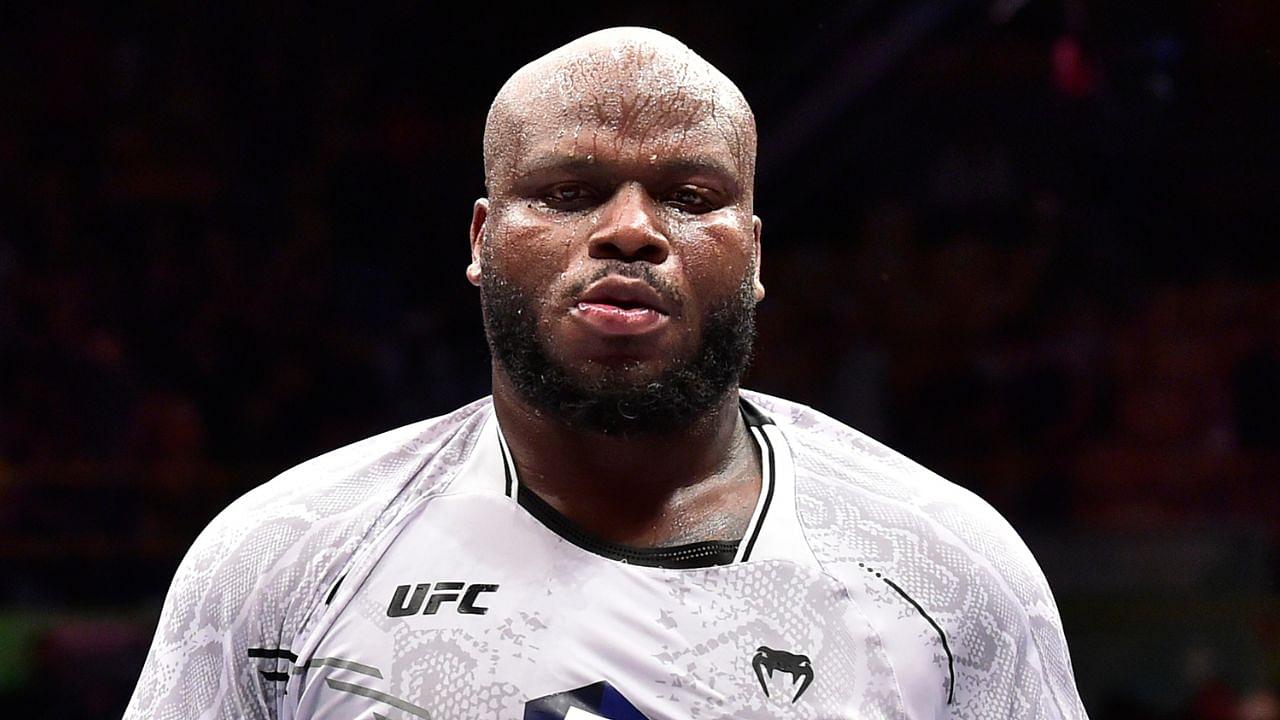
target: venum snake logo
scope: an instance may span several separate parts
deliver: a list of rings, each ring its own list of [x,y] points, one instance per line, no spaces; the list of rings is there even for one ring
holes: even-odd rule
[[[799,700],[814,679],[814,674],[810,660],[807,656],[795,654],[762,646],[757,649],[752,661],[754,671],[766,696],[770,696],[766,675],[771,679],[775,671],[790,674],[793,686],[803,678],[803,682],[799,686],[792,698],[792,704]]]

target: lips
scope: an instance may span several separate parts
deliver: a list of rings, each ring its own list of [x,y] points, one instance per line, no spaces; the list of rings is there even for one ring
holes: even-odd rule
[[[643,280],[610,276],[594,283],[578,298],[578,303],[605,305],[628,309],[649,309],[668,316],[671,311],[669,305],[659,293]]]
[[[579,297],[571,313],[599,333],[615,336],[638,335],[653,331],[666,323],[671,312],[671,305],[644,280],[611,276],[594,283]]]

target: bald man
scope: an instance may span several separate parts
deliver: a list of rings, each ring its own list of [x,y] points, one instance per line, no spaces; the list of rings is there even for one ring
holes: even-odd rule
[[[754,337],[754,307],[766,294],[760,280],[761,222],[752,212],[756,134],[751,109],[732,82],[678,41],[650,30],[623,27],[582,37],[515,72],[494,100],[484,132],[486,196],[473,205],[467,279],[478,287],[492,359],[492,395],[452,412],[348,446],[292,469],[236,501],[203,532],[178,571],[127,717],[624,719],[757,718],[1084,718],[1055,604],[1043,576],[1016,533],[985,503],[874,441],[807,407],[738,388]]]

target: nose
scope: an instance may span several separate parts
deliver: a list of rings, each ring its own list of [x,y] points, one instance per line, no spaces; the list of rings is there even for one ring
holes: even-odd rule
[[[633,182],[620,186],[604,206],[600,221],[590,237],[589,244],[589,254],[591,258],[620,260],[625,262],[642,261],[658,265],[666,260],[670,251],[669,241],[661,229],[656,207],[641,184]]]

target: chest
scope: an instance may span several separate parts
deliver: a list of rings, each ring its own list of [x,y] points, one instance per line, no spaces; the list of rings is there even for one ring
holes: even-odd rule
[[[503,497],[456,496],[434,499],[398,531],[363,578],[353,578],[319,625],[290,691],[292,717],[553,718],[880,718],[902,716],[893,670],[877,636],[839,583],[812,569],[778,559],[684,570],[632,566],[592,554],[551,532]]]

